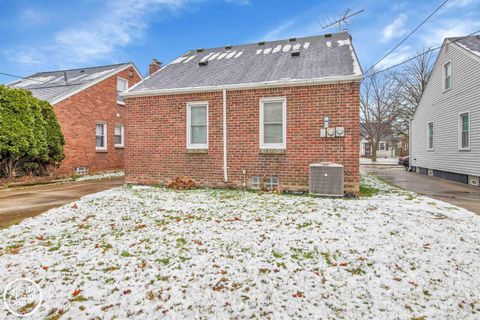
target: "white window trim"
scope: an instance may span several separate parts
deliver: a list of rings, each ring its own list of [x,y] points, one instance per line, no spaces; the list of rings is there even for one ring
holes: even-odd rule
[[[378,151],[387,151],[386,148],[386,143],[382,141],[380,143],[379,141]],[[383,144],[383,150],[381,147]]]
[[[188,149],[208,149],[209,133],[209,108],[208,101],[197,101],[195,102],[188,102],[187,105],[187,119],[186,123],[187,123],[186,129],[187,133],[186,135],[187,141],[186,140],[187,148]],[[191,121],[191,108],[198,106],[206,106],[207,118],[207,143],[205,144],[194,143],[194,144],[190,143],[191,139],[191,133],[190,129]]]
[[[286,149],[286,144],[287,118],[287,114],[286,110],[287,108],[287,104],[286,97],[270,97],[268,98],[261,98],[259,103],[260,117],[260,133],[259,137],[260,149]],[[282,139],[283,143],[264,143],[264,102],[283,102],[282,123],[282,132],[283,136]]]
[[[427,151],[434,151],[435,149],[435,125],[434,121],[430,121],[428,122],[427,123]],[[433,139],[432,148],[430,148],[430,145],[429,126],[431,122],[433,129],[433,134],[432,141]]]
[[[114,138],[115,136],[115,130],[117,127],[121,127],[121,132],[122,142],[121,144],[117,144],[114,142],[115,149],[116,148],[124,148],[124,143],[125,139],[124,130],[125,126],[122,124],[116,124],[114,128]]]
[[[96,126],[95,127],[95,146],[97,151],[106,151],[107,149],[107,144],[108,138],[107,140],[108,130],[107,124],[106,122],[98,121],[97,120],[96,124],[97,125],[102,124],[104,127],[104,138],[103,136],[104,142],[104,147],[97,147],[96,144]]]
[[[452,67],[451,60],[449,60],[443,64],[442,67],[442,91],[445,92],[450,91],[452,87],[452,75],[453,75],[452,71]],[[445,87],[446,81],[445,82],[446,78],[445,67],[448,64],[450,64],[450,86],[447,90]]]
[[[470,150],[471,146],[471,115],[470,110],[466,110],[468,111],[459,112],[458,115],[458,150],[464,151],[469,150]],[[461,116],[467,114],[468,114],[469,126],[469,146],[464,148],[462,146],[462,137],[463,125]]]
[[[124,80],[126,83],[126,87],[125,91],[122,92],[124,92],[128,90],[129,86],[129,82],[128,79],[126,79],[122,77],[117,77],[117,91],[116,89],[117,96],[118,98],[118,80]],[[117,104],[121,105],[125,105],[125,102],[123,101],[118,101],[117,99]]]

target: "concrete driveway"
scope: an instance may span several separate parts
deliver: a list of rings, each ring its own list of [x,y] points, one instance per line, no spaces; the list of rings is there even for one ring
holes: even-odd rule
[[[405,168],[397,165],[362,165],[361,170],[374,174],[391,183],[404,189],[408,190],[459,206],[476,213],[480,215],[480,188],[466,185],[447,180],[420,174],[405,171]]]
[[[124,185],[124,177],[120,178],[80,182],[74,182],[35,186],[24,188],[16,188],[0,190],[0,228],[6,227],[13,224],[17,223],[26,218],[35,216],[52,208],[61,206],[65,204],[76,200],[86,195]]]

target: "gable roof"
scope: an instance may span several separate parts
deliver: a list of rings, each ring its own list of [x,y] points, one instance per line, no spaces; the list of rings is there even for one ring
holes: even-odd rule
[[[479,57],[480,57],[480,36],[478,35],[471,35],[473,36],[459,37],[455,37],[447,38],[448,40],[453,42],[463,48],[469,51],[473,54]]]
[[[129,96],[181,92],[207,91],[234,88],[253,88],[261,86],[309,83],[333,81],[344,81],[361,80],[363,76],[362,71],[348,33],[342,33],[249,44],[216,48],[191,50],[187,52],[128,90],[124,95]],[[204,61],[204,65],[199,64]]]
[[[132,63],[124,63],[120,64],[92,67],[44,72],[37,73],[8,84],[9,87],[25,89],[29,90],[36,98],[47,101],[53,104],[57,103],[95,84],[131,66],[132,65],[142,79],[141,75]]]

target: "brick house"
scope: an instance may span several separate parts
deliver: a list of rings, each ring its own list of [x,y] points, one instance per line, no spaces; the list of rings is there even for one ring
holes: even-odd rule
[[[356,193],[359,189],[359,87],[363,74],[348,34],[344,32],[319,36],[188,51],[123,94],[126,102],[127,133],[126,138],[129,147],[125,155],[126,181],[130,183],[166,183],[177,176],[188,176],[203,185],[217,187],[278,188],[282,190],[303,191],[308,190],[309,164],[327,162],[343,164],[345,171],[345,191]],[[321,137],[320,132],[327,116],[331,127],[345,127],[345,135],[340,138]]]
[[[119,93],[140,81],[142,77],[132,62],[122,64],[65,70],[38,73],[9,84],[12,87],[30,90],[35,97],[50,102],[53,107],[65,138],[65,157],[55,174],[62,175],[70,175],[123,169],[124,164],[125,104]]]

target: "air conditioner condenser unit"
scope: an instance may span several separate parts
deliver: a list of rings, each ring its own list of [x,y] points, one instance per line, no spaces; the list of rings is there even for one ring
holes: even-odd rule
[[[312,194],[324,196],[344,196],[344,169],[343,165],[331,163],[319,163],[315,164],[311,164],[309,170],[309,192]]]

